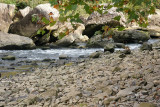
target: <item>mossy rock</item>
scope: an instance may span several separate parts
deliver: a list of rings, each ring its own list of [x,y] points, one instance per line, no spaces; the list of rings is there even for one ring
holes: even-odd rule
[[[119,67],[115,67],[113,71],[114,72],[118,72],[122,69]]]
[[[15,56],[10,55],[2,57],[2,60],[15,60],[16,59]]]
[[[138,107],[157,107],[155,104],[146,102],[141,102],[143,103],[140,103]]]

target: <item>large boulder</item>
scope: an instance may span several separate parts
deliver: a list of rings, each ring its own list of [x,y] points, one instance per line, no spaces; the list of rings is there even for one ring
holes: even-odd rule
[[[23,19],[32,9],[28,6],[23,9],[18,10],[18,13],[17,11],[13,19],[14,21],[15,22]]]
[[[58,10],[52,7],[51,4],[47,3],[48,4],[41,4],[37,6],[30,12],[21,20],[12,24],[11,25],[9,29],[9,33],[12,33],[28,37],[30,37],[36,33],[37,31],[38,30],[44,26],[44,24],[40,24],[36,22],[32,22],[32,18],[35,17],[39,17],[39,22],[41,18],[41,17],[45,17],[46,19],[50,19],[48,18],[53,17],[54,20],[57,20],[59,16],[59,14]],[[48,15],[51,13],[53,13],[52,15]]]
[[[0,49],[9,49],[10,50],[23,49],[21,50],[26,49],[31,49],[35,47],[35,45],[33,41],[31,41],[33,40],[27,37],[20,36],[15,34],[10,34],[2,32],[0,32]]]
[[[14,17],[15,5],[8,4],[0,3],[0,31],[7,32],[8,32],[9,27],[12,22],[12,18]]]
[[[151,14],[148,18],[149,22],[149,24],[147,28],[149,29],[151,36],[155,36],[160,37],[160,10],[158,9],[156,9],[156,14],[152,15]]]
[[[127,25],[126,25],[128,28],[142,30],[147,31],[150,35],[152,37],[160,37],[160,9],[156,9],[155,14],[151,15],[148,16],[148,23],[149,21],[147,28],[143,28],[139,27],[139,26],[136,22],[132,23],[130,23]]]
[[[141,43],[149,40],[150,39],[150,35],[147,33],[142,31],[134,30],[127,30],[125,31],[114,31],[114,32],[112,36],[112,37],[114,41],[114,42],[123,43]]]
[[[110,8],[106,14],[105,13],[102,15],[97,12],[93,12],[88,18],[85,22],[85,26],[86,28],[83,33],[84,34],[90,37],[94,35],[95,32],[102,29],[102,26],[106,25],[112,27],[121,26],[125,26],[126,19],[125,18],[124,14],[120,12],[117,12],[116,9],[117,9],[116,7],[112,7],[111,10]],[[117,16],[121,16],[120,21],[117,21],[113,19]],[[105,4],[106,6],[108,5],[106,4]]]
[[[75,24],[75,29],[76,30],[72,29],[72,32],[71,32],[67,35],[61,39],[56,42],[57,45],[60,46],[68,46],[72,44],[73,43],[79,43],[88,41],[89,38],[85,35],[82,35],[82,33],[85,28],[85,26],[83,24],[79,23],[75,23],[74,26]],[[66,29],[70,30],[72,28],[70,25],[70,29],[68,28]],[[60,29],[59,31],[64,31]],[[58,37],[59,32],[57,35]],[[63,27],[62,28],[63,30]]]

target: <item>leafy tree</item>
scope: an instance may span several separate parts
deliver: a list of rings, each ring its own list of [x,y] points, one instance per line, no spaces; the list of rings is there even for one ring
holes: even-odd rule
[[[142,27],[147,27],[148,23],[148,15],[156,13],[155,12],[155,7],[158,7],[157,2],[159,1],[155,0],[49,0],[49,1],[53,7],[59,10],[60,14],[59,20],[62,22],[67,21],[67,19],[70,19],[71,22],[82,22],[80,18],[80,15],[78,11],[77,13],[78,7],[79,6],[81,6],[84,11],[88,14],[90,14],[94,11],[98,11],[100,14],[104,14],[104,11],[107,12],[107,9],[109,9],[113,7],[117,7],[117,11],[123,12],[127,17],[127,22],[129,23],[136,22]],[[52,17],[51,19],[50,17],[50,21],[44,20],[42,20],[43,23],[53,25],[55,24],[55,22]],[[120,21],[121,16],[118,16],[113,19]],[[104,31],[108,32],[108,26],[106,26],[102,28],[104,28]],[[108,3],[108,6],[104,8],[103,2],[104,3]],[[123,28],[119,28],[119,30],[123,30]],[[54,13],[50,13],[51,16]]]
[[[50,0],[50,3],[56,8],[60,11],[60,21],[66,21],[69,17],[71,20],[72,21],[81,22],[81,20],[79,18],[80,14],[75,12],[78,6],[79,5],[83,6],[84,11],[89,14],[90,14],[94,11],[97,11],[102,14],[104,10],[103,5],[100,4],[107,2],[108,3],[109,3],[108,7],[106,8],[105,9],[108,9],[114,6],[115,7],[117,7],[117,11],[121,11],[128,15],[128,23],[131,22],[135,22],[139,23],[140,26],[145,27],[148,25],[148,21],[147,16],[150,14],[154,14],[155,12],[155,8],[157,5],[158,0]],[[120,18],[120,15],[119,17],[114,18],[117,20],[121,19]],[[70,11],[73,11],[69,14],[66,13]]]

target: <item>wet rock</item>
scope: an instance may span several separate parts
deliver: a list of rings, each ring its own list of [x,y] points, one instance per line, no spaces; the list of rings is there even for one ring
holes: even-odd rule
[[[125,44],[121,43],[115,43],[115,47],[118,48],[125,48]]]
[[[152,44],[149,44],[145,42],[145,44],[144,42],[140,48],[140,50],[143,50],[141,51],[146,50],[152,51],[153,49],[152,48]]]
[[[123,53],[119,55],[119,58],[125,58],[127,56]]]
[[[120,52],[126,55],[131,54],[131,50],[129,49],[124,49],[126,50],[123,50]]]
[[[69,57],[67,55],[63,54],[59,56],[59,59],[67,59]]]
[[[15,60],[16,59],[15,56],[7,55],[9,56],[2,57],[2,60]]]
[[[49,59],[44,59],[43,62],[51,62],[53,60]],[[35,63],[35,65],[36,65],[36,64]]]
[[[93,53],[88,57],[93,58],[99,58],[99,57],[101,53],[99,52],[95,52]]]
[[[104,48],[104,52],[108,51],[112,53],[114,52],[115,46],[113,43],[111,43],[107,44]]]

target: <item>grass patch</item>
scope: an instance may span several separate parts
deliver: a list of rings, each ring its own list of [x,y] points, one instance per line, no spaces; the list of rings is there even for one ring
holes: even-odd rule
[[[1,78],[5,77],[9,78],[8,77],[17,75],[18,74],[23,72],[18,72],[14,71],[16,72],[1,72]]]
[[[0,3],[13,4],[17,5],[19,3],[26,3],[26,5],[32,7],[32,8],[40,4],[47,3],[50,1],[48,0],[0,0]]]
[[[79,104],[79,107],[87,107],[87,104],[86,103],[83,103]]]
[[[71,62],[69,63],[64,64],[67,66],[70,66],[74,64]]]

